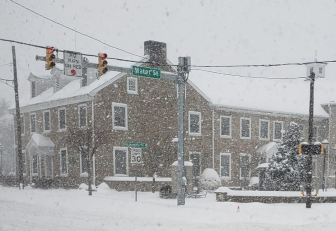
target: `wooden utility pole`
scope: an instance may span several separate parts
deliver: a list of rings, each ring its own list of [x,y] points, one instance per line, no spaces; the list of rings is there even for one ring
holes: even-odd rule
[[[17,146],[18,166],[18,175],[19,185],[19,189],[24,189],[23,170],[22,152],[22,148],[21,129],[21,117],[19,103],[18,83],[17,76],[16,57],[15,50],[15,46],[12,46],[13,62],[14,83],[15,98],[16,110],[16,123],[17,127],[16,131],[17,139]]]

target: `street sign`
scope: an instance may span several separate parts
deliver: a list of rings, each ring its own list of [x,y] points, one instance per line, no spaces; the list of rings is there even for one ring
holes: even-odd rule
[[[124,146],[134,148],[147,148],[147,143],[139,143],[131,142],[128,142],[124,143]]]
[[[131,148],[131,163],[134,164],[138,164],[142,163],[142,148]]]
[[[82,54],[77,52],[69,51],[64,51],[64,75],[73,76],[82,77]]]
[[[308,155],[309,154],[314,155],[318,155],[323,154],[323,145],[321,144],[307,144],[309,143],[305,144],[304,143],[300,144],[299,148],[299,152],[300,154],[304,154]]]
[[[132,74],[135,76],[147,77],[151,78],[160,79],[161,75],[161,70],[157,69],[144,67],[138,66],[132,66]]]

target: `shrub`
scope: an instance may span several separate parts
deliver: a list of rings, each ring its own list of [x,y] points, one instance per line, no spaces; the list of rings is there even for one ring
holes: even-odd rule
[[[221,181],[219,176],[215,170],[210,168],[208,168],[204,170],[200,178],[200,187],[202,190],[209,191],[213,191],[217,189],[217,188],[221,186]]]

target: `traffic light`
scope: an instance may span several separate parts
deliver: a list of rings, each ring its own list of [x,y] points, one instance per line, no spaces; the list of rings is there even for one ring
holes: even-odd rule
[[[107,58],[107,54],[103,53],[99,53],[98,55],[99,61],[99,76],[103,75],[104,73],[105,75],[108,70],[108,68],[106,67],[108,63],[105,59]]]
[[[55,59],[56,57],[54,53],[55,49],[54,47],[46,47],[46,70],[49,70],[54,68],[56,64]]]

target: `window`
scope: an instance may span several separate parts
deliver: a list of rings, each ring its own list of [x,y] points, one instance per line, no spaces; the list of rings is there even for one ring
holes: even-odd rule
[[[299,129],[302,133],[302,139],[304,136],[304,126],[300,124],[299,127]]]
[[[32,170],[32,176],[37,176],[38,174],[38,157],[37,155],[33,155],[32,158],[31,169],[32,167],[31,172]]]
[[[20,116],[21,128],[21,135],[24,135],[25,131],[25,130],[24,115],[22,115]]]
[[[22,167],[23,165],[22,173],[25,175],[27,173],[27,169],[26,156],[26,151],[24,150],[22,150]]]
[[[201,154],[197,152],[194,152],[190,154],[190,160],[193,164],[192,169],[193,179],[198,179],[200,177],[201,173]]]
[[[318,160],[314,159],[312,161],[312,177],[316,177],[317,175],[317,161]]]
[[[323,68],[321,67],[319,67],[319,73],[322,74],[323,72]]]
[[[45,166],[45,176],[47,179],[51,179],[53,176],[53,163],[52,156],[48,155],[46,155],[44,159],[45,159],[44,168]]]
[[[220,174],[221,178],[230,179],[231,177],[231,154],[229,153],[221,153],[220,156]]]
[[[84,152],[83,150],[80,154],[80,176],[83,177],[87,177],[88,175],[87,157],[87,156]]]
[[[43,114],[43,121],[44,131],[46,132],[50,132],[50,111],[44,111]]]
[[[189,111],[189,135],[201,135],[201,113],[199,112]]]
[[[36,82],[35,81],[31,81],[31,98],[34,98],[36,95]]]
[[[113,152],[114,150],[114,175],[125,176],[129,175],[128,174],[128,148],[122,147],[114,147]]]
[[[59,126],[59,130],[62,131],[64,131],[66,128],[66,110],[65,108],[61,108],[59,109],[58,110]]]
[[[317,141],[318,129],[318,127],[317,126],[313,126],[313,141]]]
[[[31,133],[36,132],[36,114],[34,113],[35,114],[30,114],[30,131]]]
[[[221,130],[220,136],[224,138],[231,138],[231,117],[227,116],[221,116],[220,123],[220,132]]]
[[[137,78],[132,77],[128,77],[127,80],[127,92],[130,94],[138,94]]]
[[[88,81],[86,80],[88,80],[87,75],[82,75],[81,83],[81,87],[83,87],[87,86]]]
[[[112,103],[112,106],[113,128],[117,130],[126,130],[128,129],[127,112],[127,105],[125,104],[116,103]]]
[[[60,152],[60,172],[61,176],[68,176],[68,160],[67,149],[61,149]]]
[[[240,179],[242,179],[249,178],[250,176],[250,155],[248,154],[240,154]]]
[[[269,121],[267,120],[259,120],[259,139],[262,140],[269,140]]]
[[[243,139],[250,139],[251,137],[251,119],[249,118],[241,118],[240,135],[242,140]]]
[[[86,105],[79,105],[79,123],[80,127],[86,127],[87,125],[87,109]]]
[[[283,122],[279,121],[274,121],[273,128],[274,126],[273,131],[273,140],[281,140],[282,136],[282,132]]]

